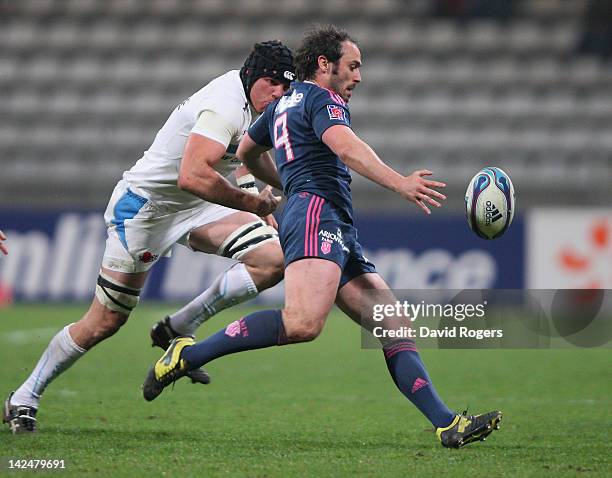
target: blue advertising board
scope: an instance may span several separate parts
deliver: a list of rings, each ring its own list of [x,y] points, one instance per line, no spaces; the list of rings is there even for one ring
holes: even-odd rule
[[[524,287],[524,275],[525,237],[522,217],[515,217],[512,225],[505,235],[495,240],[485,240],[478,237],[470,230],[463,215],[434,215],[428,216],[420,215],[358,216],[357,221],[360,241],[366,249],[382,275],[394,289],[431,288],[462,289],[467,288],[499,288],[503,289],[520,288]]]
[[[369,258],[393,289],[441,288],[446,289],[485,288],[522,288],[525,283],[525,237],[522,217],[517,217],[506,235],[494,241],[482,240],[470,231],[463,216],[384,216],[362,215],[357,218],[360,240]],[[101,212],[80,212],[14,211],[2,210],[0,214],[0,228],[9,236],[10,255],[0,258],[0,284],[5,292],[9,290],[15,301],[58,301],[91,300],[105,244],[105,228]],[[230,260],[193,252],[182,246],[175,246],[170,259],[161,259],[155,266],[143,292],[143,298],[173,301],[187,300],[201,292],[220,273],[231,264]],[[259,302],[283,302],[282,284],[260,296]]]

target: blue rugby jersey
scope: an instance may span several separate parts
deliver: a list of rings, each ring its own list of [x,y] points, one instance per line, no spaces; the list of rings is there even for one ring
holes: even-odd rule
[[[351,176],[348,168],[321,140],[323,133],[330,127],[338,124],[350,127],[350,114],[347,106],[340,96],[311,82],[293,82],[285,95],[269,105],[264,112],[249,129],[249,135],[257,144],[274,147],[276,163],[286,196],[301,192],[310,192],[322,197],[344,211],[352,222]]]

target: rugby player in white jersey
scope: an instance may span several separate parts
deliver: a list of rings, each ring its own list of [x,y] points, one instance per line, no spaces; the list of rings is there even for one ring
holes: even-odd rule
[[[259,292],[277,284],[283,277],[283,258],[272,213],[280,200],[268,187],[258,193],[253,178],[235,157],[236,147],[251,124],[253,113],[261,113],[267,105],[283,95],[294,78],[292,52],[278,40],[256,44],[240,70],[233,70],[215,79],[176,107],[143,156],[123,177],[116,186],[105,213],[108,235],[100,273],[91,307],[79,321],[68,325],[53,338],[29,378],[4,401],[3,418],[13,433],[31,432],[36,430],[36,415],[42,393],[53,380],[96,344],[116,333],[139,302],[139,295],[150,269],[159,258],[167,254],[176,242],[198,251],[230,257],[239,261],[218,278],[211,287],[178,313],[156,324],[150,333],[154,344],[165,348],[175,336],[192,334],[201,322],[218,311],[253,297]],[[206,371],[197,369],[191,377],[193,381],[208,383]],[[226,177],[236,173],[238,187],[232,185]]]

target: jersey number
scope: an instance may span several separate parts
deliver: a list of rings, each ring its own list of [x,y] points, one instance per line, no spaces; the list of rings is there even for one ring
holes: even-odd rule
[[[276,119],[274,126],[274,144],[275,148],[284,147],[285,151],[286,158],[288,162],[293,160],[294,156],[289,137],[289,133],[287,127],[287,112],[285,112]]]

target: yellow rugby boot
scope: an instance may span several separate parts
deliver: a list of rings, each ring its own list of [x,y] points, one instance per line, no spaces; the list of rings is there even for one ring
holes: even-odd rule
[[[194,345],[195,341],[192,337],[180,336],[171,341],[167,350],[161,358],[151,367],[143,384],[143,395],[146,401],[153,401],[163,390],[166,387],[182,377],[187,375],[187,363],[180,357],[183,349],[190,346]]]
[[[442,428],[437,428],[436,434],[441,443],[444,447],[455,448],[459,448],[477,440],[484,441],[493,431],[499,429],[499,423],[502,418],[502,411],[494,411],[475,416],[467,415],[467,411],[464,411],[462,415],[457,415],[453,421],[448,427]]]

